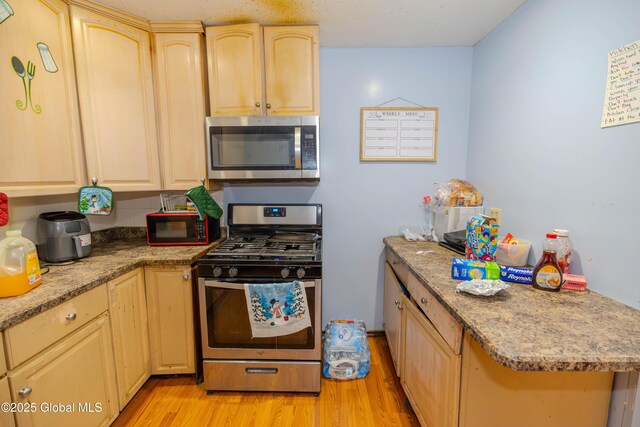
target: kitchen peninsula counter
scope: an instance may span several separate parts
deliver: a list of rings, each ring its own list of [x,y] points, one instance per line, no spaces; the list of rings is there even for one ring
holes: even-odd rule
[[[208,245],[196,246],[177,246],[151,247],[147,245],[146,241],[138,237],[95,243],[94,242],[91,255],[68,265],[51,266],[49,272],[43,275],[43,283],[28,293],[14,297],[0,299],[0,331],[24,321],[36,315],[137,268],[152,265],[186,265],[194,263],[197,259],[221,243],[225,238],[221,238]]]
[[[525,371],[627,371],[640,370],[640,311],[613,300],[593,291],[583,292],[564,290],[558,293],[537,290],[529,285],[510,283],[511,287],[492,297],[484,297],[454,292],[458,281],[451,279],[451,259],[460,256],[432,242],[409,242],[398,236],[384,238],[385,245],[404,262],[419,281],[463,327],[496,362],[511,369]]]

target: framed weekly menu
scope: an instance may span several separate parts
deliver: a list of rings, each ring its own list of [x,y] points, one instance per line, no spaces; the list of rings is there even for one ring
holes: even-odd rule
[[[360,160],[365,161],[437,161],[438,107],[361,107],[361,123]]]

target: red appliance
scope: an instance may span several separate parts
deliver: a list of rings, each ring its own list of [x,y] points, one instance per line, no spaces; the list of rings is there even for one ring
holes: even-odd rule
[[[197,212],[175,213],[163,213],[159,212],[146,215],[147,229],[147,241],[150,246],[198,245],[207,245],[220,237],[220,221],[205,215],[202,221]]]

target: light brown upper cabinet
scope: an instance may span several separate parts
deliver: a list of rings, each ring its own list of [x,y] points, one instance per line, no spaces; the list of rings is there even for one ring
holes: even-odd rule
[[[319,32],[317,26],[284,26],[264,27],[264,46],[266,102],[267,115],[319,115],[320,106],[319,101]]]
[[[78,191],[78,187],[86,182],[78,108],[68,8],[67,4],[60,0],[22,0],[10,2],[13,12],[0,25],[0,94],[0,136],[2,151],[0,158],[0,189],[11,197],[50,194],[74,193]]]
[[[204,41],[202,33],[154,33],[154,66],[159,124],[160,148],[162,163],[164,189],[183,190],[194,187],[207,177],[206,163],[205,134],[206,101],[204,87],[204,72],[203,57]]]
[[[210,102],[212,116],[299,115],[319,115],[319,32],[317,26],[286,26],[260,27],[258,23],[237,25],[207,27],[206,32]]]
[[[159,190],[161,186],[159,163],[158,142],[149,32],[77,6],[71,6],[72,28],[77,75],[78,93],[80,104],[88,178],[98,178],[98,183],[119,191]]]

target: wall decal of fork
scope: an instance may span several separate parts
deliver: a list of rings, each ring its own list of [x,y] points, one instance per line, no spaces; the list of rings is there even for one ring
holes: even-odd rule
[[[30,104],[32,109],[36,114],[40,114],[43,108],[39,105],[34,105],[32,101],[31,88],[31,83],[35,76],[36,68],[35,64],[28,60],[26,70],[21,60],[14,55],[11,59],[12,65],[16,73],[22,80],[25,97],[24,103],[22,100],[17,100],[16,103],[17,108],[21,110],[26,110],[28,104]],[[24,80],[26,76],[27,81]]]

